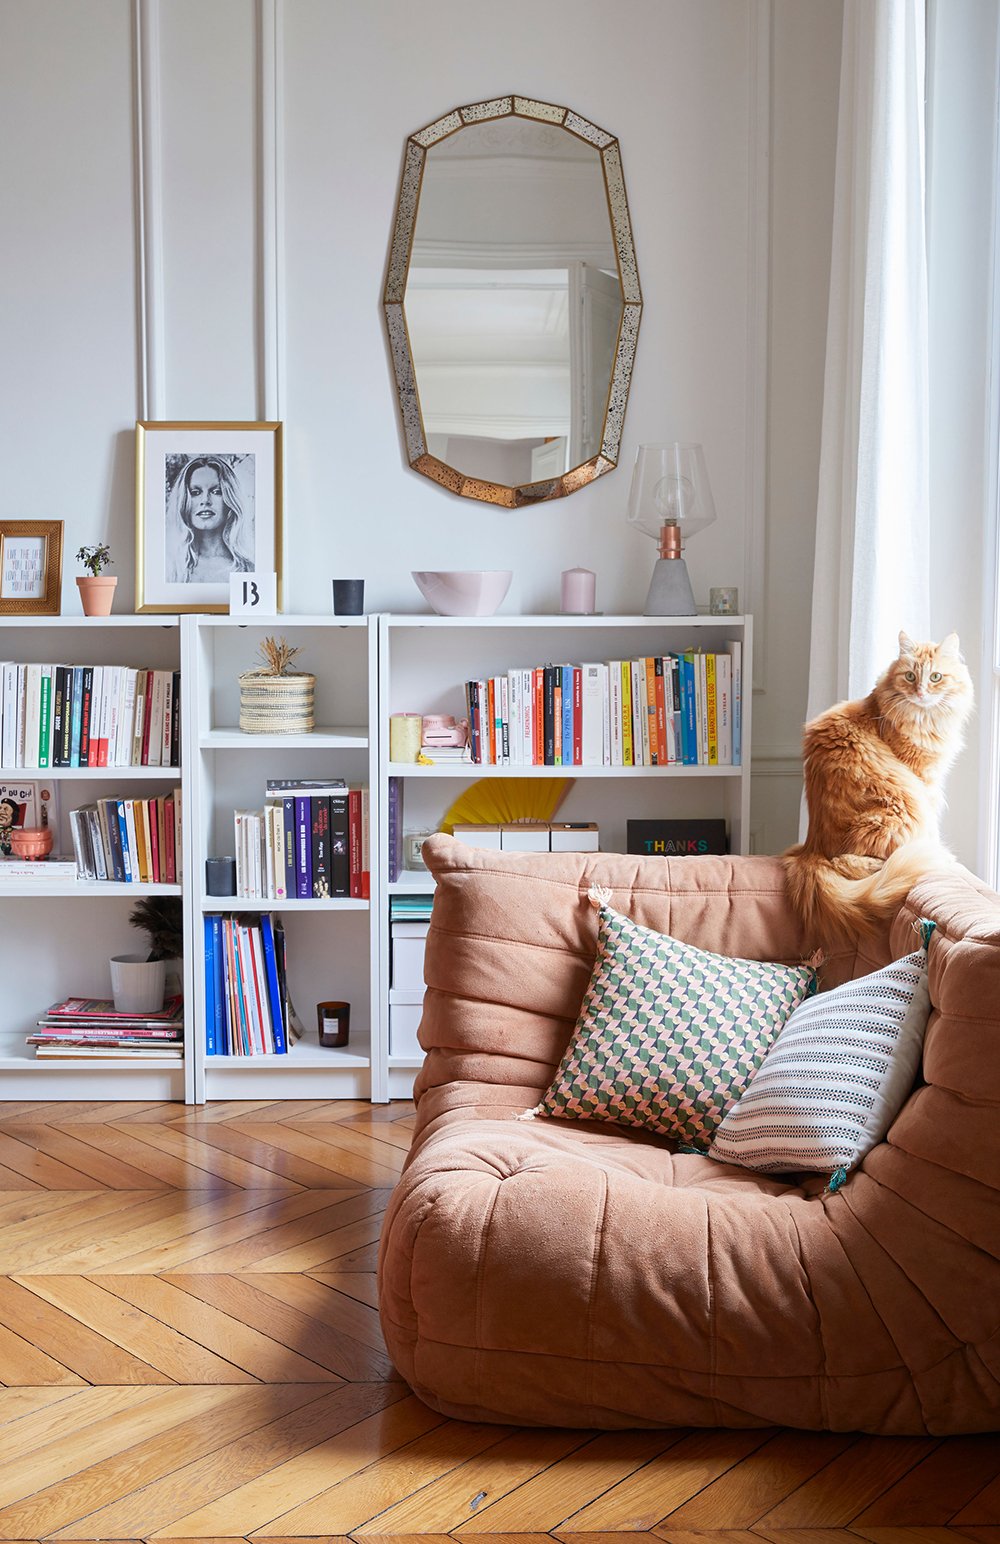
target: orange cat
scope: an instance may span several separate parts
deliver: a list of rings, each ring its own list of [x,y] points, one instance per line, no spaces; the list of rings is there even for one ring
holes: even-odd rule
[[[972,708],[973,688],[955,632],[939,643],[916,644],[903,632],[899,634],[900,655],[884,672],[867,698],[839,703],[806,725],[804,736],[804,773],[809,822],[806,841],[784,854],[789,891],[810,936],[821,942],[833,935],[865,931],[893,914],[915,880],[936,863],[952,861],[939,843],[938,824],[943,804],[943,779],[962,746],[964,727]]]

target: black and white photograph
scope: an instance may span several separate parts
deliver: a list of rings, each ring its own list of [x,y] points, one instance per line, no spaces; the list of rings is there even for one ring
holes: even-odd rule
[[[281,424],[274,423],[137,423],[137,550],[136,611],[227,611],[230,576],[241,572],[278,573],[280,522]]]

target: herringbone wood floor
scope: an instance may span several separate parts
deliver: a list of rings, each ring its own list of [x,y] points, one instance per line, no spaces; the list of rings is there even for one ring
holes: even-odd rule
[[[484,1544],[655,1540],[673,1544],[857,1544],[932,1544],[969,1539],[1000,1544],[1000,1438],[888,1439],[775,1431],[674,1431],[607,1433],[523,1430],[449,1421],[428,1410],[397,1378],[382,1346],[375,1304],[375,1249],[382,1210],[408,1147],[413,1114],[409,1105],[242,1103],[187,1110],[178,1106],[0,1104],[0,1540],[422,1539],[475,1537]]]

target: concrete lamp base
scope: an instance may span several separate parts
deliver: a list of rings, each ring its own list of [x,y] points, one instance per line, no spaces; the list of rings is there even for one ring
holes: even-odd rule
[[[660,557],[655,564],[644,609],[644,616],[697,616],[697,609],[685,561],[679,557]]]

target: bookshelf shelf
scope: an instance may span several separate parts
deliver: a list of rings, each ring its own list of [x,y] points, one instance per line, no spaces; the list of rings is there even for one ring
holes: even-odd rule
[[[0,768],[0,780],[9,782],[23,779],[29,781],[63,781],[98,782],[145,781],[170,782],[177,786],[181,780],[180,768],[176,766],[159,767],[141,766],[112,766],[77,768],[60,766],[45,768]]]
[[[247,734],[235,726],[221,726],[202,732],[199,736],[200,748],[210,750],[230,749],[242,751],[252,749],[301,750],[367,750],[369,745],[367,729],[361,728],[318,728],[310,733],[281,735]]]
[[[124,898],[130,900],[155,895],[182,896],[181,884],[125,883],[110,881],[62,880],[47,881],[43,880],[8,881],[0,878],[0,900],[30,897],[67,899],[71,900]]]
[[[545,661],[602,662],[681,653],[692,648],[709,653],[724,652],[730,641],[742,645],[742,683],[752,681],[752,618],[701,615],[688,617],[526,615],[464,618],[392,614],[379,618],[379,868],[388,876],[390,869],[389,831],[390,779],[399,805],[397,820],[402,832],[437,829],[449,804],[469,784],[498,779],[533,786],[537,797],[554,778],[570,784],[554,818],[572,822],[597,822],[602,849],[626,851],[628,818],[725,818],[731,851],[744,854],[749,848],[751,695],[748,684],[742,692],[742,765],[485,765],[450,761],[429,765],[392,763],[388,756],[388,722],[393,713],[447,714],[466,719],[465,682],[540,666]],[[422,1058],[411,1054],[414,1015],[421,1000],[392,991],[390,898],[434,893],[431,875],[405,870],[387,883],[376,916],[381,981],[374,1062],[385,1067],[385,1097],[406,1095]],[[393,1009],[400,1012],[402,1040],[397,1054],[391,1048]]]
[[[377,794],[373,726],[377,725],[377,626],[371,617],[284,616],[247,623],[241,618],[215,614],[182,620],[182,661],[187,682],[187,744],[198,747],[185,770],[185,826],[190,839],[189,947],[194,963],[192,1014],[195,1102],[218,1098],[369,1098],[376,1078],[367,1026],[377,1010],[378,975],[371,917],[380,895],[378,875],[372,872],[372,896],[273,900],[207,895],[205,888],[205,859],[234,853],[234,810],[263,808],[267,779],[342,779],[350,786],[369,786],[372,825]],[[307,1034],[285,1053],[250,1057],[206,1054],[205,916],[213,915],[257,916],[276,913],[284,924],[290,997]],[[279,632],[300,652],[294,666],[314,673],[317,729],[304,734],[247,734],[239,729],[239,675],[254,666],[263,637]],[[316,1003],[334,998],[351,1002],[351,1044],[342,1050],[319,1047],[315,1033]]]

